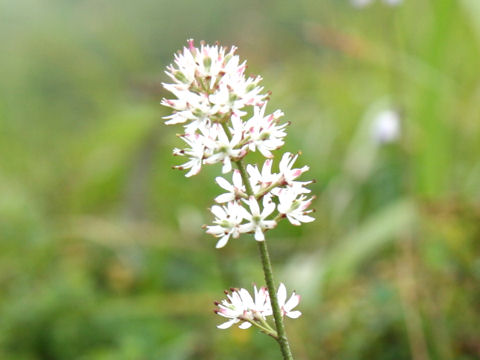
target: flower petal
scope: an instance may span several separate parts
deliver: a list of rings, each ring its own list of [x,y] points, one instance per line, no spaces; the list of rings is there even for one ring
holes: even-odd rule
[[[247,329],[253,325],[249,322],[244,322],[238,326],[240,327],[238,328],[243,329]]]
[[[255,240],[260,241],[264,241],[265,239],[265,237],[262,229],[260,228],[262,227],[257,226],[255,230],[255,237],[254,235]]]
[[[230,234],[227,234],[221,238],[216,244],[216,248],[223,248],[227,243],[230,237]]]
[[[235,196],[231,193],[225,193],[220,195],[215,198],[215,202],[220,203],[225,203],[231,201],[235,199]]]
[[[294,292],[288,301],[285,303],[284,308],[285,311],[288,312],[290,311],[298,305],[300,301],[300,295],[295,294],[295,292]]]
[[[284,306],[287,296],[287,291],[285,285],[282,283],[280,283],[280,284],[277,291],[277,297],[279,306],[282,307]]]
[[[222,177],[216,177],[215,180],[219,186],[228,191],[233,191],[233,187],[227,180]]]
[[[226,329],[230,327],[234,324],[239,321],[239,320],[235,318],[228,321],[219,325],[217,325],[217,328],[222,329]]]
[[[295,319],[301,316],[303,314],[299,311],[294,311],[290,312],[287,312],[285,315],[290,318]]]

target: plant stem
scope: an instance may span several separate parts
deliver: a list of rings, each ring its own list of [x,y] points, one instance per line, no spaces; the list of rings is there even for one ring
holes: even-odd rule
[[[281,311],[278,302],[276,288],[274,283],[272,267],[269,254],[266,240],[257,242],[261,258],[265,279],[268,290],[277,332],[277,337],[276,339],[280,346],[283,357],[284,360],[293,360],[293,358],[288,341]],[[235,162],[237,167],[240,172],[243,182],[244,183],[249,196],[254,196],[253,192],[248,179],[245,169],[241,160]]]
[[[274,318],[275,322],[277,335],[276,339],[279,344],[284,360],[293,360],[293,356],[291,352],[283,321],[283,317],[278,302],[276,289],[273,277],[273,271],[271,263],[266,240],[257,242],[260,254],[266,283],[268,290]],[[250,184],[249,179],[246,173],[242,160],[237,160],[235,163],[240,173],[248,195],[251,196],[255,196]],[[231,134],[226,124],[222,122],[222,126],[229,140],[231,140]]]

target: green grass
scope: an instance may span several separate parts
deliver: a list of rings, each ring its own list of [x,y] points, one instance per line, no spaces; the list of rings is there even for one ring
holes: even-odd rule
[[[407,0],[395,9],[379,3],[363,9],[354,9],[347,0],[278,2],[162,1],[0,1],[0,312],[0,358],[8,360],[59,359],[276,359],[279,354],[274,341],[251,330],[220,331],[214,327],[219,321],[211,311],[225,287],[264,284],[256,247],[248,236],[232,242],[223,250],[214,250],[215,239],[203,232],[199,226],[212,220],[207,210],[219,190],[212,180],[220,169],[212,166],[190,180],[171,168],[179,160],[170,155],[180,128],[162,126],[162,118],[169,110],[161,107],[163,71],[187,38],[238,46],[241,58],[248,59],[250,73],[263,75],[265,87],[273,92],[269,109],[281,108],[292,123],[284,150],[304,152],[299,161],[312,167],[309,175],[318,181],[313,186],[317,221],[298,228],[283,224],[271,232],[270,246],[277,278],[303,295],[301,319],[286,321],[296,359],[479,359],[480,253],[478,243],[480,232],[480,8],[475,0]],[[370,130],[372,111],[389,103],[402,113],[402,135],[398,143],[380,147],[371,142]]]

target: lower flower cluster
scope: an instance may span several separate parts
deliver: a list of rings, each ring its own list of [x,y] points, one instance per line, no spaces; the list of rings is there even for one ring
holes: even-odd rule
[[[237,289],[233,288],[224,292],[228,297],[220,302],[215,302],[217,309],[213,310],[217,314],[229,320],[217,326],[219,329],[226,329],[239,322],[239,328],[246,329],[254,325],[270,335],[275,335],[275,332],[266,321],[267,317],[272,316],[273,314],[268,291],[266,287],[262,287],[259,289],[254,285],[254,297],[244,288]],[[287,301],[287,291],[285,286],[282,282],[278,287],[277,296],[278,302],[283,316],[294,318],[298,318],[302,313],[297,310],[292,310],[299,304],[300,296],[294,292]]]
[[[237,238],[243,233],[253,233],[256,241],[265,241],[264,232],[275,227],[281,218],[287,218],[294,225],[299,225],[303,222],[310,222],[315,219],[308,215],[314,210],[307,210],[313,199],[306,196],[310,191],[306,186],[313,181],[295,181],[299,176],[309,169],[307,165],[301,168],[292,168],[298,156],[285,152],[279,164],[279,173],[272,173],[272,159],[266,159],[261,172],[256,165],[248,165],[246,169],[248,176],[248,185],[254,195],[248,196],[245,183],[239,170],[234,170],[231,183],[221,177],[216,178],[216,183],[227,192],[216,197],[215,201],[220,204],[225,203],[225,205],[215,205],[210,209],[215,216],[214,225],[207,226],[207,233],[211,234],[220,239],[216,244],[217,248],[225,247],[230,237]]]

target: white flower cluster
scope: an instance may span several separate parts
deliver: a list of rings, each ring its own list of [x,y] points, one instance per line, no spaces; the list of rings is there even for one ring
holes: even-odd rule
[[[272,173],[272,159],[266,159],[261,172],[256,165],[247,165],[248,181],[254,195],[247,196],[246,188],[239,170],[234,170],[231,183],[221,177],[216,177],[216,182],[227,192],[216,197],[215,202],[220,203],[226,203],[226,205],[215,205],[210,209],[216,217],[212,226],[207,226],[207,233],[220,238],[216,245],[217,249],[226,245],[230,237],[237,238],[243,233],[254,233],[255,240],[260,241],[265,240],[264,231],[274,228],[279,220],[286,217],[294,225],[299,225],[303,222],[310,222],[315,219],[308,215],[312,210],[307,210],[313,198],[307,198],[306,194],[311,191],[304,187],[312,181],[302,182],[296,180],[302,173],[308,170],[308,165],[301,168],[292,168],[294,163],[298,156],[285,152],[279,164],[279,173]],[[258,203],[261,198],[262,211]]]
[[[237,289],[231,289],[230,292],[226,291],[227,298],[219,302],[215,302],[216,307],[217,306],[214,312],[230,320],[216,326],[221,329],[226,329],[235,324],[241,322],[238,328],[246,329],[252,326],[252,324],[263,328],[268,325],[265,322],[266,318],[273,315],[268,290],[264,287],[258,289],[254,285],[254,298],[245,288]],[[298,318],[302,313],[297,310],[292,310],[299,304],[300,296],[294,292],[287,301],[287,291],[285,286],[282,282],[278,287],[277,295],[279,306],[283,315],[292,318]]]
[[[176,168],[189,170],[187,177],[197,174],[205,164],[223,163],[223,174],[232,170],[231,162],[242,158],[250,151],[260,151],[265,157],[272,157],[271,151],[278,149],[284,142],[286,124],[279,124],[279,120],[284,114],[278,110],[271,114],[265,115],[267,95],[262,93],[263,87],[259,86],[261,76],[245,78],[246,62],[241,63],[239,57],[235,54],[236,48],[227,49],[216,46],[202,45],[198,48],[194,47],[193,40],[189,40],[183,51],[175,56],[175,62],[167,68],[166,74],[174,81],[170,84],[163,84],[164,88],[174,94],[178,99],[163,99],[162,104],[173,109],[173,114],[166,117],[166,124],[184,124],[185,133],[179,136],[189,145],[186,149],[175,149],[173,154],[188,157],[188,162]],[[251,117],[245,120],[246,110],[250,110]]]
[[[205,164],[223,163],[222,173],[229,173],[233,168],[232,163],[239,162],[251,151],[259,151],[266,159],[261,172],[256,165],[248,165],[245,174],[241,174],[239,169],[233,172],[232,183],[221,177],[216,178],[217,183],[228,192],[217,197],[216,202],[222,204],[213,206],[211,210],[215,216],[214,225],[207,227],[207,232],[219,238],[216,247],[220,248],[226,245],[230,237],[237,238],[243,233],[254,233],[257,241],[264,241],[264,231],[274,228],[280,219],[286,218],[294,225],[299,225],[303,222],[310,222],[315,219],[308,215],[312,210],[307,210],[313,198],[308,198],[306,194],[310,192],[305,186],[312,182],[295,181],[308,167],[292,168],[298,156],[286,152],[280,161],[278,173],[272,173],[272,152],[283,146],[287,123],[280,124],[279,120],[283,115],[283,111],[277,110],[271,114],[266,115],[267,95],[262,94],[263,87],[259,86],[261,76],[245,78],[246,65],[235,54],[236,48],[227,49],[203,44],[198,48],[189,39],[188,46],[175,56],[175,62],[167,68],[167,74],[174,82],[170,84],[163,84],[166,89],[175,95],[176,99],[163,99],[162,104],[173,109],[173,114],[166,117],[166,124],[184,124],[185,133],[179,136],[188,146],[184,149],[174,149],[174,155],[185,156],[189,161],[175,168],[188,170],[187,177],[197,174]]]

